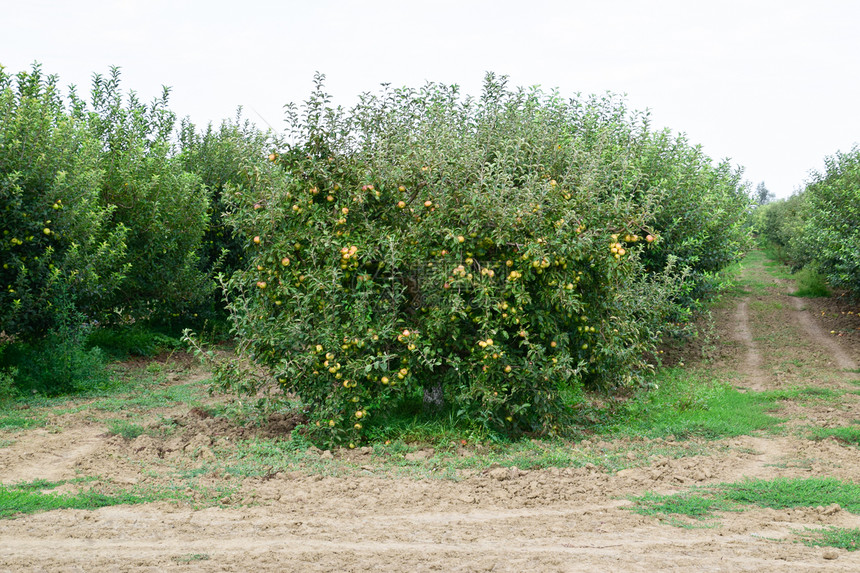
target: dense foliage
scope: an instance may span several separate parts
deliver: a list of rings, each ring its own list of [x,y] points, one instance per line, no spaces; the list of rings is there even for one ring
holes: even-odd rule
[[[494,429],[512,432],[555,432],[570,418],[563,396],[584,386],[608,390],[639,383],[664,323],[706,272],[713,272],[737,258],[745,241],[741,223],[749,199],[736,174],[724,166],[713,168],[700,151],[665,133],[650,135],[645,116],[629,112],[612,97],[567,100],[535,90],[508,90],[504,80],[488,75],[481,98],[462,98],[456,88],[437,85],[367,94],[351,111],[330,107],[320,85],[301,113],[290,113],[293,146],[247,167],[246,182],[231,193],[228,220],[244,242],[248,264],[227,282],[235,331],[249,356],[310,407],[311,429],[329,440],[357,442],[369,418],[415,393],[452,405],[452,413]],[[666,226],[670,239],[662,239],[658,221]]]
[[[758,209],[755,215],[755,228],[763,236],[778,247],[782,257],[796,268],[811,264],[818,269],[832,287],[848,290],[855,296],[860,296],[860,148],[855,146],[851,151],[826,158],[824,172],[813,172],[804,191],[785,200],[774,202]]]
[[[37,66],[32,71],[10,76],[0,71],[0,225],[2,229],[0,283],[0,331],[25,338],[38,338],[67,320],[77,311],[88,311],[99,307],[103,299],[114,295],[129,269],[126,263],[126,226],[110,224],[114,208],[100,201],[104,175],[100,165],[101,147],[84,122],[68,112],[57,90],[56,78],[44,75]]]
[[[199,176],[207,191],[209,204],[207,215],[207,223],[199,252],[201,267],[209,277],[221,272],[228,276],[240,267],[243,260],[243,246],[223,219],[226,206],[223,196],[227,187],[238,185],[244,180],[242,173],[244,167],[248,162],[268,155],[273,144],[271,134],[262,132],[249,122],[238,116],[232,121],[225,121],[216,129],[210,124],[203,132],[187,121],[183,121],[179,133],[179,151],[178,158],[184,170]],[[210,309],[221,308],[218,299],[210,299]]]
[[[657,272],[665,266],[670,257],[676,257],[679,265],[690,270],[685,293],[676,312],[697,306],[697,301],[713,294],[719,287],[719,270],[740,259],[749,247],[749,237],[744,228],[746,221],[745,213],[751,203],[748,190],[741,177],[742,172],[724,161],[714,166],[699,146],[691,146],[684,137],[673,137],[665,130],[651,135],[637,153],[637,159],[643,171],[644,185],[656,192],[653,226],[659,230],[661,240],[645,253],[643,258],[649,271]]]
[[[99,164],[104,174],[101,192],[102,202],[112,208],[111,225],[129,229],[126,241],[130,267],[122,287],[105,307],[120,310],[128,317],[159,320],[193,310],[212,294],[214,285],[200,268],[199,251],[208,220],[209,197],[199,175],[186,171],[175,155],[172,141],[176,120],[168,105],[168,89],[150,104],[141,103],[132,91],[126,98],[120,89],[119,69],[113,68],[110,77],[94,76],[90,106],[75,100],[75,114],[85,120],[102,145]]]
[[[860,296],[860,147],[855,147],[848,153],[839,153],[826,159],[826,170],[822,173],[815,173],[811,182],[807,187],[809,214],[805,229],[810,247],[821,270],[832,286],[849,290],[856,296]]]
[[[225,122],[220,129],[198,133],[187,121],[177,134],[175,114],[168,109],[168,91],[148,105],[141,102],[133,92],[121,92],[119,69],[113,68],[109,76],[94,75],[89,101],[80,98],[73,88],[65,99],[59,92],[56,77],[44,75],[37,64],[30,71],[11,76],[0,69],[0,255],[0,368],[16,367],[18,387],[51,393],[76,388],[75,379],[87,379],[99,357],[86,350],[87,336],[97,324],[189,326],[201,311],[217,312],[224,307],[213,280],[215,272],[234,269],[242,253],[221,220],[223,183],[236,179],[245,157],[264,154],[268,137],[247,124]],[[65,368],[61,374],[52,370],[54,366]]]
[[[479,98],[463,97],[456,88],[436,84],[364,95],[353,109],[331,108],[319,77],[316,91],[301,110],[288,106],[288,144],[238,118],[201,131],[187,121],[179,123],[168,107],[168,90],[149,104],[121,91],[119,71],[94,76],[90,98],[59,96],[55,78],[33,71],[0,78],[0,214],[3,226],[0,314],[0,367],[13,366],[29,388],[46,393],[76,388],[102,358],[83,347],[90,329],[155,324],[188,325],[227,306],[240,347],[240,360],[302,402],[321,441],[358,442],[375,416],[416,397],[484,428],[511,433],[563,431],[572,418],[568,397],[586,388],[611,391],[641,384],[668,320],[677,321],[715,288],[717,273],[746,249],[745,215],[750,199],[737,170],[713,162],[682,136],[650,129],[648,115],[630,111],[616,96],[561,98],[557,93],[508,88],[505,79],[489,75]],[[236,391],[258,396],[259,385],[228,367],[220,381]],[[49,388],[40,377],[42,360],[58,363],[62,388]],[[216,273],[224,285],[223,295],[214,291]]]

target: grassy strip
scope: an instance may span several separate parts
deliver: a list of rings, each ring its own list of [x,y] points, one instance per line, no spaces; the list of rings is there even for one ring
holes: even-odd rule
[[[841,442],[851,444],[856,446],[860,446],[860,426],[855,425],[853,426],[834,428],[817,428],[813,430],[811,434],[814,439],[825,439],[829,437],[834,437]]]
[[[86,411],[115,412],[146,412],[158,408],[186,405],[190,408],[204,405],[208,392],[208,383],[203,381],[186,384],[165,385],[167,380],[161,364],[152,363],[145,368],[114,369],[114,381],[110,386],[94,391],[53,398],[48,398],[38,395],[13,401],[0,405],[0,430],[21,430],[48,425],[51,420],[64,414]],[[126,435],[130,430],[113,432]]]
[[[715,511],[735,511],[743,505],[753,505],[766,508],[779,509],[799,507],[813,507],[837,504],[851,513],[860,514],[860,485],[840,481],[834,478],[778,478],[771,480],[747,480],[736,483],[726,483],[694,489],[688,492],[666,495],[659,495],[650,492],[643,496],[631,498],[634,504],[631,510],[644,515],[660,515],[681,516],[696,520],[712,518]]]
[[[458,480],[493,465],[530,470],[546,468],[577,468],[593,466],[608,472],[647,465],[653,457],[679,458],[714,453],[714,448],[698,442],[684,442],[640,441],[617,444],[599,441],[593,444],[573,443],[560,440],[526,440],[505,444],[480,445],[471,443],[464,448],[460,442],[436,445],[432,450],[424,449],[419,456],[414,454],[421,447],[401,441],[375,445],[361,453],[336,452],[335,457],[327,459],[298,438],[289,440],[255,439],[214,447],[215,459],[198,468],[180,474],[183,479],[213,472],[242,477],[258,477],[291,470],[334,476],[349,476],[368,472],[424,479],[445,479]]]
[[[795,533],[805,545],[810,546],[831,547],[853,551],[860,549],[860,529],[854,528],[844,528],[830,527],[830,528],[811,530],[807,529],[802,532]]]
[[[666,368],[655,374],[652,390],[631,403],[610,429],[613,434],[628,436],[643,436],[652,438],[672,436],[678,439],[694,438],[717,439],[745,435],[764,430],[774,430],[784,421],[769,414],[785,396],[772,392],[757,393],[739,391],[725,381],[713,380],[713,373],[703,370],[676,368]]]
[[[58,494],[40,491],[46,489],[52,489],[68,482],[60,482],[54,483],[43,480],[38,480],[33,482],[10,485],[0,485],[0,519],[12,518],[23,514],[27,514],[58,509],[80,509],[93,510],[103,507],[124,504],[138,504],[153,501],[157,497],[163,498],[165,496],[142,495],[126,492],[120,492],[113,494],[107,494],[91,491],[82,491],[76,494]]]
[[[701,520],[714,517],[714,512],[721,511],[740,511],[739,506],[722,497],[696,491],[666,495],[662,495],[647,491],[643,496],[632,498],[635,504],[632,510],[642,515],[653,516],[661,515],[676,516],[683,516],[697,520]]]
[[[839,504],[842,508],[852,513],[860,514],[860,485],[839,481],[833,477],[799,479],[779,478],[771,480],[750,480],[733,484],[722,484],[717,487],[720,494],[730,501],[775,509],[781,509],[797,507],[815,507],[821,505]]]

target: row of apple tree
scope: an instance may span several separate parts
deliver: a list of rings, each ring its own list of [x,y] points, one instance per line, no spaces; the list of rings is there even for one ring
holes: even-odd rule
[[[186,121],[180,122],[168,106],[168,90],[151,102],[141,102],[133,92],[123,93],[118,69],[94,77],[88,96],[61,89],[57,79],[35,66],[30,70],[10,75],[0,66],[0,300],[0,398],[25,390],[53,393],[73,390],[98,367],[89,361],[85,346],[93,328],[147,324],[174,330],[223,315],[223,302],[214,278],[218,272],[230,273],[240,264],[242,252],[223,222],[223,187],[235,181],[245,158],[264,154],[272,147],[268,136],[238,119],[200,130]]]
[[[847,291],[860,298],[860,147],[855,146],[848,153],[839,152],[825,159],[825,170],[812,173],[804,189],[790,198],[766,204],[754,212],[754,229],[777,248],[779,255],[796,269],[811,266],[823,275],[830,286]]]
[[[186,122],[179,123],[168,107],[168,92],[146,104],[131,93],[123,94],[117,68],[107,76],[94,75],[90,96],[82,98],[73,90],[63,95],[56,77],[44,74],[38,66],[12,76],[0,68],[0,261],[0,329],[8,339],[37,339],[68,322],[104,323],[146,321],[181,323],[219,306],[213,275],[220,270],[232,271],[242,255],[222,221],[221,195],[224,185],[235,179],[245,157],[263,153],[270,146],[265,135],[237,121],[200,131]]]
[[[119,71],[95,76],[88,96],[61,92],[57,79],[34,68],[14,75],[0,71],[0,327],[4,341],[38,340],[81,325],[149,323],[188,326],[226,310],[243,353],[284,390],[300,397],[308,409],[312,430],[326,440],[357,442],[378,416],[417,394],[456,415],[504,432],[553,432],[565,427],[571,417],[562,397],[585,387],[611,390],[641,383],[659,338],[719,285],[719,270],[741,257],[748,242],[743,220],[750,200],[737,168],[713,162],[683,137],[651,128],[647,114],[631,111],[616,96],[562,98],[556,93],[509,88],[505,79],[488,75],[481,96],[465,97],[454,87],[434,84],[367,94],[351,109],[331,108],[321,79],[302,109],[288,108],[289,132],[276,138],[236,119],[202,130],[178,120],[168,106],[168,93],[148,104],[121,89]],[[257,395],[253,374],[228,367],[221,372],[224,385]]]

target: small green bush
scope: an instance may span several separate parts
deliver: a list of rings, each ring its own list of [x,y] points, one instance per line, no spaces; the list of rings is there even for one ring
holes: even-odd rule
[[[93,329],[87,338],[87,348],[97,347],[109,355],[116,358],[124,358],[128,356],[137,356],[150,357],[166,351],[177,349],[181,344],[179,339],[153,329],[145,325],[136,324],[132,325],[115,325],[105,326]]]
[[[13,367],[9,368],[0,368],[0,405],[17,397],[18,393],[14,383],[14,381],[17,375],[17,369]],[[0,356],[2,356],[2,349],[0,349]]]
[[[832,294],[826,283],[824,278],[816,269],[813,264],[808,264],[795,274],[795,278],[797,282],[798,290],[791,294],[800,297],[826,297]]]
[[[83,324],[82,317],[73,313],[67,307],[63,314],[63,320],[44,337],[25,342],[21,341],[10,343],[0,351],[0,367],[15,369],[14,385],[17,392],[28,394],[37,393],[49,396],[99,389],[109,383],[110,376],[107,370],[104,353],[98,348],[86,349],[86,343],[89,327]]]

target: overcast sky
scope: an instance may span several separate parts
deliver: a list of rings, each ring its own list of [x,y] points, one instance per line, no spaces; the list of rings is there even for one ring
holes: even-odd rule
[[[651,110],[654,125],[685,133],[714,159],[730,158],[754,185],[762,181],[781,198],[802,186],[811,169],[821,169],[824,157],[860,142],[860,1],[856,0],[522,0],[361,0],[320,0],[233,2],[218,0],[1,0],[0,64],[9,72],[26,71],[35,60],[64,84],[76,84],[81,92],[88,91],[92,74],[121,66],[124,86],[149,100],[165,85],[172,86],[171,109],[201,124],[234,116],[239,105],[257,125],[283,128],[283,104],[303,101],[311,91],[314,71],[323,72],[335,103],[350,107],[360,92],[375,91],[380,83],[416,87],[428,81],[459,84],[465,93],[478,95],[485,71],[510,76],[510,85],[558,88],[561,94],[616,92],[626,94],[630,108]]]

